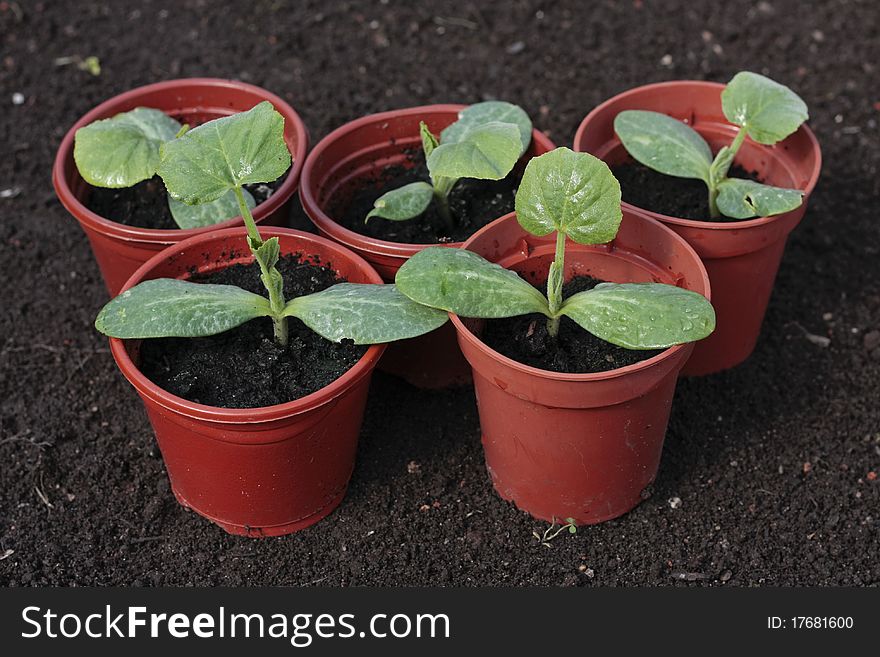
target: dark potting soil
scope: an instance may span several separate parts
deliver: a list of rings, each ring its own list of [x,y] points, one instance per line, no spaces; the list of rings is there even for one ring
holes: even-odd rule
[[[610,167],[613,173],[620,183],[623,200],[637,207],[673,217],[714,222],[733,222],[741,220],[726,217],[710,218],[707,187],[703,181],[666,175],[658,172],[638,162],[632,160]],[[747,170],[738,164],[733,164],[729,172],[729,177],[748,179],[761,182],[756,172]]]
[[[874,143],[876,68],[880,53],[875,21],[865,20],[867,3],[848,2],[611,2],[330,2],[262,3],[259,11],[242,12],[240,1],[141,3],[136,13],[128,3],[85,0],[77,3],[21,2],[0,13],[0,87],[22,93],[26,103],[0,109],[0,189],[21,188],[0,200],[0,278],[11,283],[0,290],[0,586],[438,586],[877,586],[880,491],[880,224],[877,220],[880,154]],[[76,118],[115,93],[160,79],[203,75],[244,78],[287,98],[300,111],[314,141],[358,116],[386,109],[449,101],[471,103],[495,96],[522,105],[557,144],[568,144],[588,110],[628,87],[673,78],[725,81],[750,62],[797,91],[805,100],[826,161],[805,218],[790,236],[756,350],[748,361],[729,372],[678,381],[657,479],[639,506],[619,519],[561,534],[546,549],[531,534],[547,527],[498,497],[486,471],[473,388],[426,392],[377,371],[373,377],[351,485],[340,507],[314,527],[286,537],[260,540],[231,536],[176,502],[142,402],[120,374],[93,319],[108,297],[87,240],[53,193],[49,174],[57,145]],[[97,53],[104,69],[97,78],[72,66],[47,66],[47,57]]]
[[[449,194],[449,208],[456,222],[455,230],[449,231],[437,209],[435,200],[420,217],[405,221],[393,221],[373,216],[366,224],[364,219],[374,206],[374,201],[387,192],[417,181],[431,181],[422,151],[409,153],[410,166],[395,165],[387,167],[374,178],[357,180],[358,187],[338,194],[328,207],[329,215],[342,225],[360,234],[388,241],[402,243],[427,244],[464,241],[479,229],[494,220],[513,211],[515,196],[520,177],[516,169],[503,179],[496,181],[468,179],[460,179]]]
[[[107,219],[130,226],[142,228],[170,230],[179,228],[170,212],[166,188],[161,178],[157,175],[127,188],[110,188],[92,187],[84,203],[88,209]],[[275,181],[268,183],[251,184],[243,186],[252,194],[257,205],[270,198],[275,191],[287,177],[289,171]]]
[[[547,318],[538,313],[510,318],[486,320],[480,338],[492,349],[518,362],[534,367],[554,372],[581,373],[603,372],[627,366],[651,358],[663,350],[630,350],[609,343],[591,334],[566,316],[562,318],[556,338],[551,337],[547,330]],[[603,281],[587,276],[577,276],[563,286],[563,298],[591,289]]]
[[[180,397],[206,405],[231,408],[246,408],[266,406],[289,402],[321,389],[342,375],[358,361],[368,348],[346,341],[335,343],[321,337],[295,318],[288,319],[289,341],[285,348],[274,342],[272,324],[268,318],[258,318],[224,333],[204,338],[168,338],[143,340],[140,352],[140,368],[147,377],[162,388]],[[342,281],[330,267],[302,261],[298,254],[281,257],[277,267],[284,278],[285,299],[320,291]],[[258,294],[264,294],[258,264],[236,264],[213,274],[198,278],[197,282],[234,285]]]

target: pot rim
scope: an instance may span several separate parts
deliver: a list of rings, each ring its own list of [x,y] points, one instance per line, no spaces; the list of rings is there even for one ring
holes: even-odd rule
[[[576,383],[594,382],[613,379],[637,373],[651,368],[661,363],[678,357],[685,351],[691,349],[695,343],[684,343],[667,348],[651,358],[626,366],[602,372],[580,373],[555,372],[534,367],[521,363],[498,352],[487,345],[465,326],[461,318],[450,311],[449,316],[459,336],[465,339],[485,354],[509,368],[526,375],[543,379]],[[692,256],[694,260],[701,263],[699,268],[703,285],[706,292],[704,296],[711,301],[711,291],[709,277],[697,254],[686,240],[673,231],[663,226],[661,222],[633,211],[631,215],[636,220],[658,224],[675,241]],[[466,249],[478,237],[503,221],[508,221],[517,214],[512,212],[483,227],[464,243],[462,248]]]
[[[573,148],[577,151],[591,119],[603,112],[613,103],[623,98],[651,90],[660,90],[674,93],[683,87],[693,86],[715,88],[721,91],[726,87],[726,83],[698,80],[672,80],[637,86],[608,98],[588,113],[581,122],[575,134]],[[650,218],[673,225],[710,230],[739,230],[759,227],[776,221],[789,213],[728,222],[706,221],[681,218],[663,214],[636,206],[623,201],[622,207],[646,215]],[[805,122],[799,127],[797,132],[803,132],[816,156],[814,167],[804,191],[804,204],[815,187],[821,170],[822,162],[821,150],[818,141],[813,132]]]
[[[266,422],[288,417],[309,411],[333,400],[345,392],[370,372],[386,348],[386,344],[370,345],[364,355],[346,372],[326,386],[308,395],[292,401],[270,406],[243,408],[216,407],[190,401],[166,391],[145,376],[131,358],[125,346],[125,339],[109,338],[112,355],[126,379],[143,395],[165,408],[188,417],[217,422],[237,424]],[[383,284],[382,279],[369,263],[344,247],[325,238],[289,228],[262,227],[260,232],[265,237],[291,238],[302,244],[305,250],[320,245],[325,254],[329,251],[336,259],[345,259],[365,273],[370,283]],[[244,226],[205,232],[182,241],[173,247],[175,252],[198,248],[200,244],[224,237],[246,237],[247,231]],[[136,270],[121,289],[120,294],[147,278],[155,266],[169,258],[168,249],[152,257]]]
[[[318,159],[334,142],[344,140],[353,132],[369,124],[402,117],[417,116],[426,112],[452,112],[457,113],[469,106],[465,104],[443,103],[417,106],[381,112],[360,117],[337,128],[320,140],[310,152],[301,175],[301,183],[299,189],[300,200],[311,221],[321,230],[332,236],[336,240],[353,249],[369,250],[380,254],[407,258],[430,246],[447,246],[459,249],[465,242],[436,243],[420,244],[388,241],[360,234],[341,225],[324,212],[312,190],[313,180],[313,168],[310,163]],[[533,127],[532,134],[532,143],[540,143],[550,151],[556,146],[548,136]]]
[[[304,123],[292,106],[278,96],[261,87],[237,80],[205,77],[195,77],[163,81],[134,88],[105,100],[80,117],[66,133],[59,146],[52,169],[52,179],[56,194],[66,209],[89,228],[125,241],[174,244],[209,231],[234,227],[241,224],[242,220],[240,216],[206,227],[186,229],[154,229],[129,226],[106,218],[90,210],[77,198],[67,181],[67,162],[72,159],[75,132],[80,128],[117,111],[110,109],[120,104],[135,100],[146,93],[200,86],[245,90],[271,102],[292,128],[296,138],[295,152],[291,153],[293,161],[287,177],[275,191],[270,198],[256,206],[252,212],[256,222],[276,210],[295,193],[305,163],[309,139],[308,132]]]

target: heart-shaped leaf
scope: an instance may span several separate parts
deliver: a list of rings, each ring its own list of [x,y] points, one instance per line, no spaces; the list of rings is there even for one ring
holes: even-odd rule
[[[171,195],[184,203],[193,204],[209,202],[244,184],[270,182],[280,177],[290,167],[291,157],[284,139],[284,119],[268,101],[263,101],[250,110],[208,122],[163,145],[161,149],[161,162],[158,171]]]
[[[129,187],[154,176],[160,164],[160,147],[165,141],[173,140],[181,128],[181,124],[158,109],[140,107],[111,118],[97,121],[77,130],[74,140],[74,160],[83,179],[90,184],[98,187],[119,188]]]
[[[709,182],[709,171],[713,158],[710,147],[700,134],[681,121],[660,113],[640,110],[627,110],[619,113],[614,119],[614,129],[629,154],[640,163],[652,169],[665,174],[680,177],[700,179]]]
[[[410,258],[397,273],[395,281],[398,288],[402,293],[417,303],[449,311],[464,317],[487,318],[510,317],[534,312],[548,314],[548,302],[541,293],[513,272],[490,262],[475,253],[466,250],[441,247],[430,247],[419,252]]]
[[[168,195],[169,206],[172,216],[177,224],[182,229],[198,228],[216,224],[238,216],[240,211],[237,199],[233,190],[229,190],[225,194],[211,202],[194,205],[188,205]],[[248,208],[252,209],[256,206],[255,198],[245,189],[241,189]]]
[[[174,279],[157,279],[143,282],[117,296],[100,311],[95,323],[97,330],[112,337],[127,339],[170,337],[202,337],[220,333],[240,325],[249,320],[271,314],[268,299],[234,286],[209,284],[200,284]]]
[[[374,201],[374,208],[367,214],[366,221],[373,217],[379,217],[394,221],[403,221],[421,215],[429,206],[433,196],[433,188],[428,182],[415,182],[387,192]]]
[[[512,123],[492,122],[475,127],[462,136],[461,141],[450,143],[442,143],[432,151],[427,160],[428,169],[433,179],[444,178],[457,179],[464,178],[498,180],[503,179],[513,168],[520,156],[521,144],[519,129]]]
[[[768,216],[779,214],[793,210],[802,204],[803,194],[801,190],[783,188],[770,186],[749,180],[730,178],[720,183],[718,196],[716,200],[717,206],[721,213],[728,217],[739,219]]]
[[[494,122],[511,123],[517,126],[520,132],[521,145],[520,156],[527,150],[532,138],[532,123],[527,113],[519,106],[503,101],[486,101],[471,105],[460,111],[458,120],[442,131],[441,136],[441,143],[447,144],[459,142],[466,139],[468,133],[476,127]]]
[[[448,315],[444,312],[415,303],[400,293],[393,284],[383,285],[340,283],[320,292],[294,299],[287,304],[283,315],[296,317],[321,336],[336,343],[347,338],[357,344],[379,344],[418,336],[436,329],[447,321]]]
[[[566,299],[560,313],[568,316],[586,330],[606,341],[625,348],[639,350],[664,348],[677,344],[699,340],[710,334],[715,328],[715,313],[709,301],[700,294],[673,286],[654,283],[601,283],[591,290],[578,293]]]
[[[777,143],[796,131],[801,124],[808,119],[808,110],[803,100],[789,88],[766,77],[752,72],[740,72],[735,75],[722,92],[721,97],[724,115],[731,122],[746,129],[748,135],[756,142],[769,145]]]
[[[583,244],[605,243],[615,238],[622,218],[620,185],[606,164],[588,153],[575,153],[564,146],[529,160],[516,195],[515,206],[518,221],[523,228],[534,235],[543,236],[555,231],[562,232],[576,242]]]

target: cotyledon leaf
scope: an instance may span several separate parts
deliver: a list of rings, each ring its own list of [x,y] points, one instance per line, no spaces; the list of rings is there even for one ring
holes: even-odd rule
[[[168,199],[171,214],[178,226],[182,229],[198,228],[213,225],[241,215],[237,199],[233,190],[229,190],[223,195],[213,201],[194,205],[189,205],[176,199],[169,194]],[[241,190],[249,209],[253,209],[256,204],[255,198],[245,189]]]
[[[444,312],[415,303],[399,292],[393,284],[379,285],[367,284],[339,283],[323,291],[293,299],[285,306],[284,315],[298,318],[319,335],[336,343],[346,338],[357,344],[379,344],[418,336],[436,329],[447,321],[448,315]]]
[[[94,186],[112,188],[130,187],[155,175],[160,164],[160,148],[163,143],[174,139],[181,127],[179,122],[157,109],[139,107],[111,118],[96,121],[77,130],[74,139],[74,159],[78,169],[84,180]]]
[[[254,318],[271,315],[271,311],[266,298],[234,286],[196,283],[175,279],[156,279],[143,282],[124,292],[106,304],[94,322],[98,331],[112,337],[127,339],[168,337],[202,337],[224,332]]]
[[[715,329],[715,313],[710,302],[700,294],[674,286],[654,283],[601,283],[592,289],[572,295],[563,304],[559,314],[568,316],[586,330],[608,342],[629,349],[639,350],[663,348],[704,338]]]
[[[762,184],[751,180],[728,178],[719,184],[719,191],[716,201],[719,211],[725,216],[738,219],[776,215],[793,210],[802,204],[803,194],[801,190],[776,187]]]
[[[656,171],[673,176],[699,179],[709,182],[709,171],[713,158],[710,147],[698,132],[681,121],[657,112],[638,110],[626,110],[618,113],[614,120],[614,129],[629,154],[640,163]]]
[[[801,124],[808,119],[808,109],[803,100],[789,88],[766,77],[755,73],[745,71],[736,74],[721,93],[722,109],[726,118],[733,123],[745,128],[749,136],[756,142],[768,145],[777,143],[796,131]]]
[[[414,301],[424,305],[449,311],[464,317],[485,318],[511,317],[536,312],[548,315],[548,302],[542,294],[514,272],[486,260],[477,254],[466,250],[443,247],[429,247],[412,256],[397,273],[395,283],[401,292]]]
[[[367,221],[372,217],[379,217],[394,221],[404,221],[420,215],[426,210],[432,200],[434,191],[432,186],[426,182],[419,181],[411,183],[385,193],[374,201],[374,207],[367,215],[365,221]]]
[[[245,184],[271,182],[280,177],[290,167],[291,157],[284,139],[284,119],[267,100],[249,110],[208,122],[190,130],[177,139],[163,144],[158,172],[172,197],[188,204],[206,203],[218,198],[230,190]]]

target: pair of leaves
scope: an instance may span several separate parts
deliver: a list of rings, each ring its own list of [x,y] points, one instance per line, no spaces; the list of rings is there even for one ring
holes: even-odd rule
[[[264,297],[234,286],[194,283],[176,279],[157,279],[143,282],[113,299],[100,312],[95,323],[96,329],[109,336],[126,339],[170,337],[204,337],[227,331],[252,319],[273,316],[269,301]],[[347,338],[358,344],[376,344],[414,337],[438,328],[448,319],[446,313],[417,304],[401,294],[394,285],[379,285],[340,283],[320,292],[296,298],[287,303],[282,312],[283,317],[296,317],[321,336],[336,343]]]
[[[169,143],[182,141],[186,136],[175,139],[185,129],[179,122],[159,110],[140,107],[111,118],[97,121],[78,130],[75,135],[74,159],[80,173],[89,184],[99,187],[119,188],[130,187],[161,172],[164,147]],[[228,191],[207,202],[196,205],[185,204],[169,192],[168,200],[171,213],[178,226],[185,229],[209,226],[240,215],[240,209],[234,192]],[[248,208],[256,207],[255,200],[249,192],[242,190]],[[277,178],[280,174],[274,177],[260,182],[268,182]]]
[[[432,183],[416,182],[388,192],[375,201],[374,207],[365,218],[379,217],[394,221],[408,220],[420,215],[426,210],[435,194],[445,196],[460,178],[498,180],[505,177],[528,148],[531,140],[532,124],[526,112],[517,106],[503,101],[487,101],[469,106],[460,112],[458,121],[443,129],[439,141],[422,121],[420,125],[420,134]]]
[[[717,205],[722,214],[738,219],[779,214],[797,208],[802,203],[802,192],[764,185],[751,181],[727,179],[726,175],[735,153],[727,146],[713,159],[710,147],[698,132],[684,123],[660,113],[640,110],[626,110],[615,116],[614,129],[629,154],[639,162],[661,173],[673,176],[703,180],[710,188],[718,191]],[[808,118],[806,106],[796,94],[786,87],[758,74],[742,72],[736,75],[722,92],[722,108],[727,119],[738,126],[757,143],[773,144],[789,136]]]
[[[672,286],[656,284],[601,284],[552,306],[546,297],[516,274],[469,251],[432,246],[414,255],[398,271],[395,282],[400,292],[416,302],[466,317],[500,318],[539,313],[553,319],[566,315],[588,331],[613,344],[632,349],[653,349],[701,339],[714,329],[715,317],[711,304],[701,295]],[[576,153],[566,148],[559,148],[529,161],[516,196],[517,221],[528,231],[540,236],[556,232],[584,244],[604,243],[614,238],[621,222],[620,187],[605,163],[588,153]],[[559,258],[551,268],[562,274],[563,259]]]
[[[715,315],[712,306],[702,295],[673,286],[653,283],[603,283],[590,290],[575,294],[564,301],[556,316],[568,316],[586,330],[607,342],[629,349],[654,349],[702,339],[714,331]],[[398,272],[395,282],[400,292],[420,304],[442,309],[464,317],[501,318],[536,313],[551,317],[547,300],[541,293],[516,274],[469,251],[431,246],[411,257]]]

